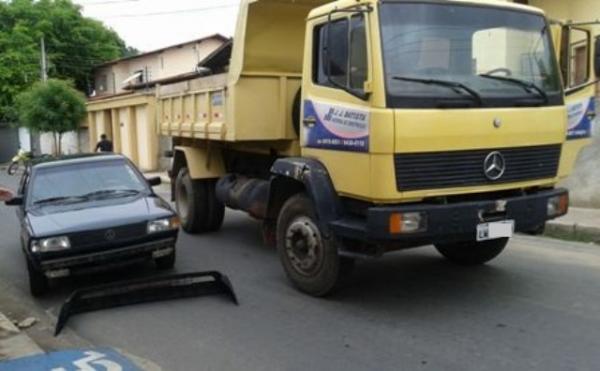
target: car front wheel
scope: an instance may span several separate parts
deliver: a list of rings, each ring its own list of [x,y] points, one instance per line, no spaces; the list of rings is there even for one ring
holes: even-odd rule
[[[499,239],[479,242],[472,241],[448,244],[439,244],[435,245],[436,248],[444,257],[453,262],[462,265],[471,266],[484,264],[496,258],[505,248],[509,240],[508,238]]]
[[[41,296],[48,291],[49,285],[48,279],[43,273],[43,272],[35,268],[31,262],[27,259],[27,266],[29,279],[30,289],[32,296],[37,297]]]

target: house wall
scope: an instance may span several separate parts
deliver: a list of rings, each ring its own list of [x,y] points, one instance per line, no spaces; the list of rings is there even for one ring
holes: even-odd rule
[[[117,94],[125,92],[123,81],[138,71],[147,71],[149,81],[180,75],[181,74],[193,72],[198,62],[203,59],[223,44],[223,40],[216,38],[211,38],[196,42],[192,42],[176,47],[166,49],[160,52],[145,54],[135,58],[123,60],[107,66],[101,67],[96,70],[94,75],[96,96],[105,96]]]

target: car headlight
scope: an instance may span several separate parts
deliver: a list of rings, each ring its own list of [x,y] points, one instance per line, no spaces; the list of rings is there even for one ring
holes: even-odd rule
[[[71,248],[71,246],[69,238],[65,236],[61,236],[59,237],[55,237],[37,240],[32,241],[31,248],[32,253],[41,253],[54,252],[66,250]]]
[[[169,217],[171,218],[166,218],[155,220],[148,222],[147,229],[147,233],[150,234],[168,231],[175,230],[179,228],[180,224],[178,217]]]

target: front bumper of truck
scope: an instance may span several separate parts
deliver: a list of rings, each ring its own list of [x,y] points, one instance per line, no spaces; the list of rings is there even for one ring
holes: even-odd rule
[[[483,200],[438,204],[425,203],[391,206],[374,206],[367,209],[363,216],[348,216],[330,223],[331,231],[335,236],[346,240],[359,241],[375,245],[380,244],[397,245],[396,247],[408,247],[439,243],[471,241],[476,238],[477,226],[484,223],[512,220],[515,224],[515,232],[532,232],[541,230],[547,221],[564,215],[568,210],[568,191],[564,189],[551,189],[520,196],[501,198],[490,197]]]

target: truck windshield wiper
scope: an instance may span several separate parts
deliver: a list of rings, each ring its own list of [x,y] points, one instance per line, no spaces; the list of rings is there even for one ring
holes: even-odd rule
[[[102,190],[89,193],[82,196],[80,197],[88,198],[86,199],[93,198],[109,197],[116,196],[121,196],[136,195],[140,193],[141,193],[141,191],[132,189],[123,189],[119,190],[116,189],[112,190]]]
[[[535,83],[519,79],[508,77],[502,76],[498,76],[487,74],[479,74],[478,76],[485,78],[509,82],[519,85],[525,89],[528,92],[534,91],[544,100],[545,104],[548,104],[549,98],[546,92],[541,88],[537,85]]]
[[[392,78],[396,80],[404,81],[421,83],[425,84],[443,86],[450,88],[457,92],[462,91],[467,92],[479,106],[483,106],[483,103],[481,95],[478,92],[464,84],[459,82],[446,80],[432,79],[410,77],[400,76],[393,76]]]
[[[34,205],[38,205],[56,203],[63,203],[80,202],[85,200],[85,197],[77,196],[62,196],[60,197],[56,197],[48,198],[40,200],[34,202]]]

